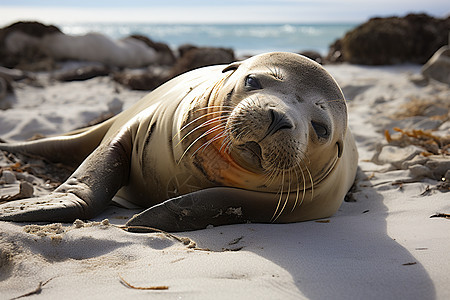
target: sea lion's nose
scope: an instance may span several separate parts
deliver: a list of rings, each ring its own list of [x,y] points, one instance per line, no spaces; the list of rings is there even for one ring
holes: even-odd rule
[[[273,109],[269,109],[269,114],[271,118],[271,123],[266,132],[265,137],[272,135],[280,130],[293,128],[293,124],[292,123],[284,113],[278,111]]]

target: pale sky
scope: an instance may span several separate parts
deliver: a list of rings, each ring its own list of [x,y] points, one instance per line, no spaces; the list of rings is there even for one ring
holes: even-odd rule
[[[323,22],[363,22],[373,16],[403,16],[411,12],[424,12],[437,17],[444,17],[450,15],[450,0],[377,0],[370,1],[358,0],[222,0],[218,1],[208,0],[159,0],[155,1],[143,0],[103,0],[99,1],[87,0],[0,0],[0,27],[21,20],[35,20],[48,23],[87,22],[134,22],[167,23],[300,23]]]

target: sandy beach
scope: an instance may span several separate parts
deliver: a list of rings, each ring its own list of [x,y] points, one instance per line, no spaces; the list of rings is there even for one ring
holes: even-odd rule
[[[9,299],[26,295],[38,299],[121,299],[126,298],[183,299],[450,299],[449,221],[450,201],[448,182],[433,177],[433,168],[425,170],[416,165],[448,168],[448,155],[434,154],[417,144],[400,142],[402,134],[399,130],[433,130],[432,135],[442,139],[449,134],[449,111],[450,87],[436,82],[423,83],[420,79],[420,65],[407,65],[375,67],[342,64],[325,66],[341,86],[348,101],[350,128],[355,136],[359,153],[359,169],[354,187],[336,214],[328,219],[292,224],[249,224],[215,227],[171,236],[163,233],[142,234],[128,233],[118,227],[139,210],[111,207],[91,223],[40,225],[0,222],[0,299]],[[48,135],[66,132],[127,108],[148,92],[127,90],[108,77],[98,77],[84,81],[63,83],[51,80],[51,73],[38,73],[33,84],[16,84],[14,93],[2,101],[11,108],[0,110],[0,138],[9,141],[25,140],[39,134]],[[37,160],[27,159],[1,152],[0,163],[3,173],[0,185],[0,197],[18,194],[20,182],[27,181],[33,185],[35,195],[47,194],[61,180],[57,171],[51,173]],[[411,113],[411,103],[423,107],[422,111]]]

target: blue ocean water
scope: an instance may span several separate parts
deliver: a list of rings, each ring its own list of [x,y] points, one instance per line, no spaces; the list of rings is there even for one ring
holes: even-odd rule
[[[315,50],[323,55],[327,53],[330,44],[358,25],[359,24],[240,24],[222,24],[218,25],[210,24],[156,24],[134,23],[77,23],[73,24],[58,24],[62,31],[68,34],[84,34],[88,32],[98,32],[103,33],[113,38],[120,38],[135,34],[145,35],[155,41],[164,42],[174,49],[183,44],[191,44],[201,46],[225,47],[234,49],[237,55],[254,54],[271,51],[290,51],[295,52],[307,50]]]

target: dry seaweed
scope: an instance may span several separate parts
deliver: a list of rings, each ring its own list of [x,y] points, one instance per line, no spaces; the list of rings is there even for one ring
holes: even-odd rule
[[[425,151],[421,154],[425,156],[436,155],[450,155],[450,135],[444,136],[439,136],[432,134],[432,131],[428,130],[405,130],[395,127],[393,129],[401,134],[395,136],[391,135],[388,130],[385,130],[385,137],[388,143],[402,147],[410,145],[414,145],[422,147]]]
[[[167,290],[170,288],[167,286],[155,286],[141,287],[135,286],[126,281],[120,274],[119,277],[124,284],[128,287],[133,289],[144,290]]]
[[[32,291],[17,297],[12,298],[11,300],[16,299],[18,299],[34,295],[40,294],[42,291],[42,287],[44,286],[54,278],[50,278],[44,282],[39,282],[38,287],[34,290]]]

